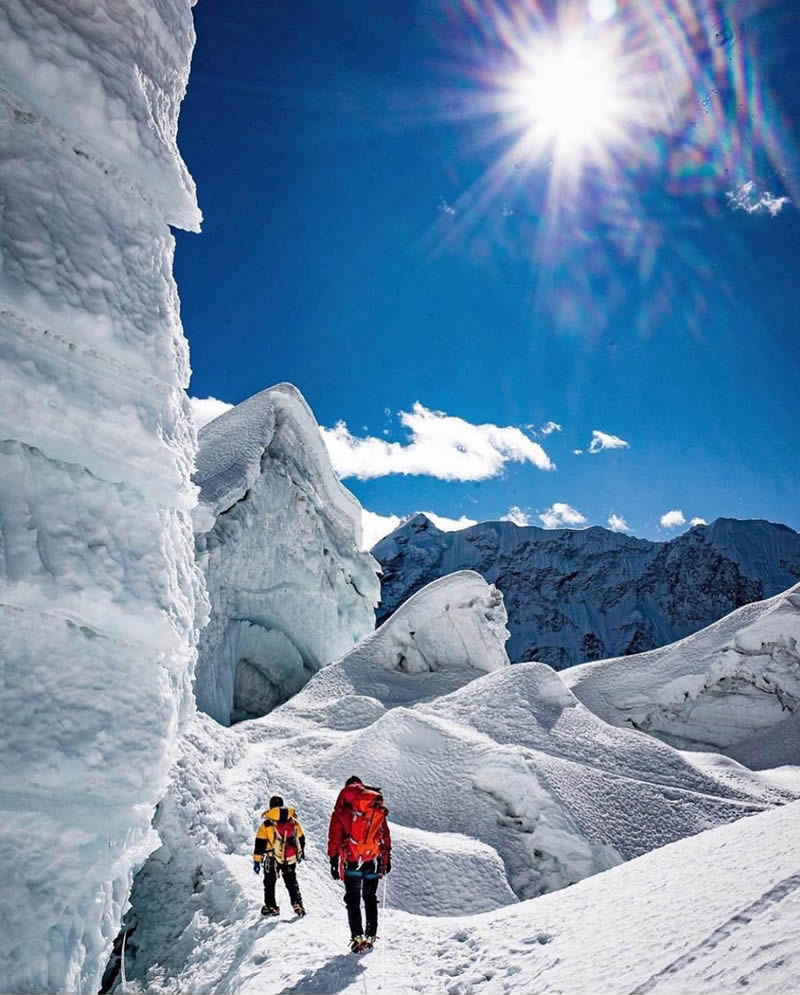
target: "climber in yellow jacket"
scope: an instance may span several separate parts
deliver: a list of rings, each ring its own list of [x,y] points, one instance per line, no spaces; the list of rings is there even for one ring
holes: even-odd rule
[[[276,795],[271,797],[268,810],[261,813],[262,821],[256,833],[253,857],[253,871],[258,875],[264,865],[264,904],[260,912],[267,916],[279,916],[280,910],[276,901],[275,889],[278,875],[282,875],[291,901],[293,910],[297,916],[304,916],[305,912],[296,874],[296,864],[305,857],[305,837],[294,808],[284,806],[283,798]]]

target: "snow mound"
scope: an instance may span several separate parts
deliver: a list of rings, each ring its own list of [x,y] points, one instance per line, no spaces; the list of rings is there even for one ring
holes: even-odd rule
[[[210,422],[200,432],[195,482],[200,486],[200,502],[194,516],[197,557],[207,579],[212,617],[200,640],[196,688],[198,706],[222,723],[265,713],[298,691],[317,670],[345,653],[374,628],[374,611],[379,595],[377,565],[368,553],[359,552],[361,507],[335,476],[313,415],[297,388],[281,383],[250,398]]]
[[[564,680],[582,702],[606,721],[641,729],[679,747],[723,750],[736,757],[746,756],[753,767],[800,762],[796,737],[784,737],[785,721],[795,713],[800,702],[800,584],[771,599],[743,607],[704,630],[670,646],[644,654],[583,665],[564,672]]]
[[[482,931],[487,921],[497,930],[493,943],[506,942],[505,922],[520,930],[514,909],[540,921],[535,905],[518,901],[552,892],[589,877],[605,895],[621,863],[682,838],[796,798],[795,794],[725,758],[712,765],[637,732],[608,725],[584,707],[546,664],[524,664],[482,672],[475,663],[486,650],[476,642],[467,665],[437,670],[398,671],[391,621],[342,660],[323,669],[290,701],[261,718],[224,730],[200,714],[185,742],[172,787],[155,823],[164,844],[136,878],[128,927],[127,975],[140,990],[297,991],[362,990],[362,971],[379,971],[345,954],[347,935],[340,883],[331,881],[325,849],[328,819],[339,786],[353,772],[382,787],[390,812],[394,844],[392,875],[387,878],[390,913],[383,913],[379,931],[387,950],[386,978],[393,990],[471,990],[458,984],[492,945]],[[297,808],[306,832],[308,860],[300,866],[299,877],[309,917],[289,928],[259,919],[261,883],[249,870],[253,835],[265,798],[276,791]],[[446,588],[493,593],[483,581],[470,574],[453,576],[420,592],[412,618],[425,618],[421,605],[439,603]],[[447,658],[476,633],[451,627],[448,647],[436,639]],[[477,937],[474,962],[455,959],[466,931]],[[515,965],[530,960],[531,945],[518,938]],[[546,945],[553,934],[537,924],[529,943]],[[657,909],[650,880],[637,908]],[[443,965],[453,960],[457,970],[436,974],[431,944]],[[571,903],[571,926],[574,937],[582,934],[581,915]],[[483,619],[486,605],[479,598],[470,611]],[[483,908],[493,908],[491,921],[473,917]],[[671,881],[671,864],[656,866]],[[371,973],[372,988],[387,983]],[[609,922],[609,898],[601,914]],[[578,885],[557,895],[573,895]]]
[[[167,223],[197,228],[199,217],[192,183],[174,145],[178,110],[185,88],[194,37],[189,0],[79,2],[8,0],[0,13],[0,593],[0,663],[3,669],[3,698],[0,853],[5,870],[0,909],[0,990],[95,992],[125,908],[134,872],[158,843],[150,822],[176,751],[176,739],[194,713],[191,685],[195,659],[195,622],[205,616],[202,580],[195,568],[189,511],[197,496],[190,479],[196,444],[186,396],[189,368],[172,269],[173,239]]]

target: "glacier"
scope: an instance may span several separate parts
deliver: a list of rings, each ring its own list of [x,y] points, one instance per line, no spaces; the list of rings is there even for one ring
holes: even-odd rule
[[[0,426],[0,662],[3,674],[0,852],[5,870],[0,908],[0,989],[7,991],[95,991],[125,909],[134,871],[158,843],[150,818],[165,789],[178,737],[193,715],[192,679],[196,654],[195,624],[206,614],[203,581],[194,563],[191,511],[197,497],[191,478],[196,442],[185,391],[190,371],[172,269],[174,241],[168,225],[198,230],[200,219],[193,183],[176,149],[176,130],[194,39],[190,0],[76,2],[9,0],[0,9]]]
[[[796,728],[800,698],[800,584],[772,598],[742,607],[707,628],[673,644],[643,654],[585,664],[563,672],[564,681],[587,707],[608,722],[640,729],[684,749],[723,751],[754,768],[800,763]]]
[[[800,534],[785,526],[757,520],[718,519],[707,526],[699,525],[668,542],[656,543],[601,528],[548,530],[506,522],[487,522],[454,532],[443,532],[421,513],[404,522],[371,550],[383,569],[382,598],[377,620],[383,621],[410,595],[435,578],[462,569],[474,569],[503,592],[509,618],[509,655],[513,662],[538,660],[559,669],[588,661],[641,652],[672,642],[700,629],[745,604],[773,596],[800,581]]]
[[[374,628],[375,609],[379,596],[378,565],[369,554],[361,551],[361,509],[358,501],[336,478],[314,416],[298,389],[285,382],[260,392],[208,423],[199,431],[196,482],[201,490],[194,516],[197,560],[206,578],[211,606],[210,622],[200,635],[196,685],[197,706],[223,724],[265,713],[296,693],[319,668],[342,656]]]
[[[465,980],[491,952],[513,947],[520,971],[557,932],[570,937],[579,957],[584,902],[611,895],[591,916],[609,921],[616,894],[630,903],[624,914],[664,927],[651,886],[660,873],[677,895],[681,851],[666,865],[657,862],[684,838],[716,827],[754,822],[764,812],[797,799],[798,780],[783,786],[724,757],[696,759],[642,733],[609,725],[582,705],[553,670],[541,663],[507,665],[505,611],[498,592],[472,571],[449,575],[422,589],[354,650],[320,670],[297,695],[265,716],[224,729],[199,712],[181,746],[173,781],[154,823],[163,842],[137,876],[125,928],[127,986],[148,991],[360,991],[368,979],[370,990],[472,990]],[[344,778],[355,773],[383,788],[393,832],[393,869],[387,880],[389,908],[378,929],[387,951],[362,960],[346,953],[348,936],[340,883],[331,880],[325,846],[329,813]],[[250,855],[263,800],[275,791],[297,807],[306,832],[307,858],[298,871],[309,917],[291,924],[260,917],[261,881],[252,875]],[[109,990],[119,990],[120,957],[106,978]],[[640,879],[631,869],[643,859],[653,868]],[[546,902],[553,918],[548,931],[539,902]],[[412,631],[420,646],[418,656],[407,653]],[[667,934],[683,943],[674,924]],[[633,893],[631,874],[643,890]]]

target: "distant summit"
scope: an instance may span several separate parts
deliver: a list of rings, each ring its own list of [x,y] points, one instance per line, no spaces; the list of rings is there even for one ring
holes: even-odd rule
[[[741,606],[780,593],[800,580],[800,534],[784,525],[760,520],[717,519],[708,525],[697,525],[670,541],[654,542],[600,528],[548,530],[505,522],[486,522],[455,532],[442,532],[423,514],[415,514],[371,550],[383,569],[379,623],[389,617],[408,597],[435,578],[463,569],[475,570],[504,593],[511,638],[507,648],[512,661],[542,660],[558,670],[581,662],[637,653],[670,643],[700,629]]]

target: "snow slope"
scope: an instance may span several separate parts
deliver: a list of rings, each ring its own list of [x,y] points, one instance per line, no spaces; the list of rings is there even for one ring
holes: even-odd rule
[[[588,914],[604,922],[603,941],[610,944],[608,891],[621,863],[676,840],[797,797],[724,758],[702,765],[648,736],[607,725],[579,704],[554,671],[542,664],[492,667],[486,649],[502,664],[502,603],[480,577],[454,574],[421,591],[376,633],[341,661],[325,668],[294,698],[265,717],[224,730],[199,714],[184,744],[171,790],[155,823],[164,843],[137,877],[127,927],[127,990],[304,992],[357,991],[368,978],[371,990],[467,991],[480,982],[480,965],[489,959],[530,971],[544,957],[555,923],[579,953],[600,939],[596,921],[583,939],[583,905],[570,899],[582,885],[564,886],[589,876],[606,901]],[[382,786],[391,811],[394,851],[388,898],[393,911],[379,929],[387,952],[384,972],[380,948],[367,961],[346,953],[347,931],[340,884],[331,880],[325,850],[328,817],[339,787],[352,772]],[[251,872],[252,841],[263,799],[276,790],[297,807],[306,831],[308,859],[299,870],[308,916],[295,924],[260,920],[261,883]],[[670,863],[650,873],[635,901],[629,876],[620,880],[631,920],[647,912],[662,929],[651,889],[680,874]],[[407,640],[410,617],[420,633],[435,622],[424,657],[445,667],[407,671],[394,648]],[[445,591],[452,625],[436,621]],[[586,957],[581,991],[596,990],[585,981],[592,960]],[[518,901],[558,890],[535,903]],[[542,900],[553,914],[536,913]]]
[[[360,504],[336,479],[312,412],[298,390],[290,384],[280,384],[251,397],[206,425],[200,432],[195,482],[200,486],[200,502],[194,513],[198,562],[206,575],[212,616],[200,639],[196,689],[198,706],[224,725],[234,719],[263,714],[298,691],[319,668],[344,654],[374,628],[374,611],[379,592],[376,562],[360,549]]]
[[[587,707],[610,723],[642,729],[680,747],[723,750],[755,767],[800,763],[798,740],[791,720],[800,703],[800,584],[776,597],[740,608],[715,624],[672,645],[640,655],[590,663],[563,672],[564,681]]]
[[[194,37],[189,0],[78,3],[73,0],[6,0],[0,10],[0,606],[0,663],[3,667],[0,856],[4,872],[0,902],[0,991],[95,991],[119,924],[135,870],[158,843],[149,821],[165,789],[179,730],[191,719],[195,617],[203,618],[202,580],[194,567],[190,509],[196,498],[190,478],[196,444],[185,394],[190,369],[172,273],[173,239],[167,224],[197,229],[199,218],[192,183],[176,149],[177,113],[185,88]]]
[[[372,549],[383,570],[379,622],[385,619],[411,594],[435,578],[460,569],[474,569],[503,592],[509,617],[511,661],[540,660],[558,669],[591,660],[649,650],[688,635],[742,605],[777,594],[800,580],[800,535],[789,528],[767,522],[720,519],[707,526],[698,526],[668,542],[654,543],[600,528],[547,530],[505,522],[486,522],[455,532],[442,532],[422,514],[412,517]]]

